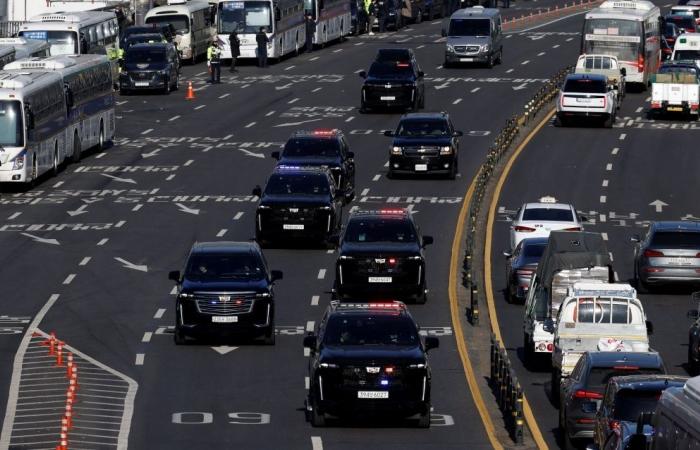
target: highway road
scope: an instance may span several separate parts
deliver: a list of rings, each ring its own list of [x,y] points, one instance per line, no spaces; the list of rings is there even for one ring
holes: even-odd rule
[[[452,333],[447,288],[451,242],[463,194],[487,151],[492,136],[553,73],[578,53],[580,15],[531,32],[507,36],[503,64],[493,68],[442,69],[441,21],[412,26],[397,33],[357,38],[272,65],[268,70],[245,64],[235,76],[223,71],[221,85],[207,85],[205,64],[185,68],[183,82],[193,81],[197,99],[184,101],[184,89],[169,96],[139,95],[117,98],[117,140],[104,153],[93,154],[28,192],[4,191],[0,197],[0,236],[3,296],[0,311],[4,333],[0,335],[0,386],[11,395],[0,397],[0,410],[8,410],[5,422],[14,443],[31,442],[55,449],[54,435],[31,436],[31,424],[51,421],[22,400],[29,392],[15,374],[21,366],[27,369],[40,337],[21,339],[30,322],[46,333],[53,332],[83,354],[89,377],[96,385],[94,404],[83,403],[71,439],[89,448],[113,448],[127,434],[130,449],[220,448],[301,449],[413,448],[434,449],[492,448],[467,386]],[[411,429],[398,424],[351,424],[313,430],[303,419],[307,362],[301,336],[319,320],[330,299],[335,253],[317,249],[266,249],[270,267],[285,271],[277,287],[277,343],[273,348],[240,342],[174,346],[171,333],[174,322],[174,298],[167,271],[180,269],[193,241],[251,239],[256,201],[250,190],[263,183],[274,165],[269,153],[279,148],[294,129],[340,128],[345,131],[357,161],[357,196],[351,207],[410,206],[424,233],[437,239],[427,251],[429,303],[409,308],[427,333],[442,337],[440,348],[432,353],[434,422],[430,430]],[[686,185],[681,177],[657,179],[665,165],[670,173],[693,165],[683,147],[690,148],[691,132],[662,133],[649,124],[648,129],[546,129],[533,143],[518,164],[500,203],[511,209],[526,199],[550,193],[602,214],[638,212],[640,219],[692,213],[690,199],[677,197]],[[461,142],[460,175],[456,180],[388,180],[385,175],[389,141],[381,131],[395,128],[399,114],[358,114],[361,79],[355,73],[367,68],[378,47],[413,47],[428,78],[427,110],[447,111],[465,135]],[[685,329],[672,329],[673,317],[657,318],[657,345],[672,366],[681,362],[683,350],[677,343]],[[622,239],[635,225],[616,227],[610,222],[594,226],[607,231],[620,276],[628,278],[630,246]],[[514,352],[518,345],[519,308],[499,301],[499,312]],[[527,374],[527,392],[536,402],[538,417],[552,416],[540,383],[545,374]],[[657,146],[633,145],[662,137],[679,140],[679,150],[667,149],[668,160],[650,165]],[[651,319],[669,302],[684,303],[684,296],[649,296]],[[645,204],[659,197],[672,206],[657,214]],[[496,237],[505,241],[505,224],[499,222]],[[628,100],[625,111],[641,103],[641,97]],[[32,397],[51,398],[45,386]],[[600,177],[609,176],[611,185],[602,189]],[[609,199],[603,206],[596,201],[605,191]],[[606,174],[605,161],[614,163],[614,172]],[[614,145],[622,150],[616,156],[609,153]],[[112,406],[127,399],[126,408]]]

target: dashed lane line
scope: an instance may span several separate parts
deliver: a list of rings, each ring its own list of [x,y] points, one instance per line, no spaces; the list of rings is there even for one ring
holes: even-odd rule
[[[139,204],[135,205],[132,209],[132,211],[135,211],[133,212],[140,210],[143,206],[143,204]]]
[[[312,450],[323,450],[322,438],[319,436],[311,436],[311,438]]]
[[[545,52],[541,52],[537,54],[538,57],[543,56],[547,53]]]
[[[317,279],[318,278],[320,280],[324,279],[326,275],[326,269],[320,269],[318,273]]]
[[[606,163],[606,171],[612,171],[613,165],[612,163],[608,163],[607,165]]]
[[[368,188],[366,188],[361,191],[361,196],[365,196],[369,193],[370,189]]]
[[[173,174],[169,175],[167,178],[166,176],[166,181],[171,181],[173,178],[174,180],[175,174]]]
[[[522,62],[521,65],[527,65],[530,61],[528,60],[526,60]]]
[[[506,70],[506,73],[511,73],[515,70],[513,68],[509,68],[511,69]]]
[[[318,295],[313,295],[311,299],[311,305],[314,306],[318,306],[320,298],[320,296]]]
[[[8,220],[13,220],[20,216],[22,213],[20,212],[16,212],[14,213],[8,217]]]
[[[294,65],[290,65],[290,66],[284,69],[284,71],[288,71],[291,70],[297,66]]]
[[[230,94],[231,93],[227,93],[223,94],[217,98],[222,99],[228,97]]]
[[[604,195],[601,195],[599,201],[600,199],[600,203],[606,203],[607,199],[608,198]]]
[[[315,322],[313,321],[307,321],[306,328],[305,327],[306,332],[313,332],[315,327]]]
[[[56,183],[53,186],[53,188],[57,188],[64,184],[64,181],[60,181]]]
[[[474,93],[475,93],[479,91],[480,89],[480,87],[476,87],[474,88],[469,92]]]
[[[617,155],[619,151],[619,149],[620,148],[616,147],[612,149],[611,154],[613,155]]]
[[[224,228],[225,229],[221,229],[216,235],[216,237],[222,237],[226,234],[228,230]]]
[[[310,58],[309,61],[314,61],[319,59],[319,56],[317,56]]]
[[[137,353],[136,356],[135,361],[135,365],[140,366],[144,365],[145,355],[144,353]]]
[[[273,114],[277,111],[273,110],[265,114],[265,117],[268,117],[273,115]]]
[[[561,46],[559,45],[561,44],[556,44],[551,47],[554,49],[555,49]]]
[[[463,100],[460,98],[455,99],[452,103],[454,105],[458,104]]]
[[[605,179],[602,182],[602,187],[608,187],[609,183],[609,180]]]
[[[381,178],[381,175],[380,174],[376,174],[373,178],[372,181],[376,182],[377,181]]]
[[[239,220],[244,214],[244,212],[237,212],[233,219],[235,221]]]
[[[85,266],[91,261],[91,257],[85,257],[80,261],[79,266]]]
[[[64,280],[62,284],[65,285],[70,285],[75,278],[76,276],[76,274],[69,274]]]
[[[167,120],[172,122],[180,118],[182,116],[178,115],[176,115]]]
[[[159,308],[154,315],[153,319],[161,319],[166,311],[166,309],[164,308]]]
[[[205,105],[200,105],[196,107],[195,106],[194,110],[198,110],[203,108],[207,106]]]
[[[108,242],[109,238],[104,238],[100,240],[97,244],[97,246],[102,246]]]
[[[145,135],[150,133],[154,130],[151,128],[150,128],[146,130],[141,133],[141,135]]]
[[[608,239],[608,234],[604,232],[601,233],[603,240],[607,241]]]
[[[352,122],[350,121],[354,120],[355,117],[353,116],[348,117],[345,121],[346,122]]]
[[[256,125],[257,122],[254,121],[249,123],[244,127],[246,128],[250,128]]]
[[[287,102],[289,104],[293,104],[300,100],[300,98],[294,98]]]
[[[318,87],[312,90],[313,93],[320,91],[322,88],[322,87]]]
[[[142,342],[144,343],[148,343],[151,341],[153,334],[153,332],[145,332],[142,338]]]
[[[189,166],[195,161],[191,159],[189,160],[188,160],[182,165],[186,167],[187,166]]]

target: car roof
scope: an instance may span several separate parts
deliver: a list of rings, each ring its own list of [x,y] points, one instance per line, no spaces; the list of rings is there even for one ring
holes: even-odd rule
[[[193,245],[192,250],[193,253],[217,253],[219,252],[224,253],[231,252],[235,253],[252,252],[259,252],[260,248],[257,243],[253,242],[227,241],[215,241],[211,242],[198,242]]]
[[[561,203],[551,203],[534,202],[530,203],[523,204],[523,209],[536,209],[534,208],[551,209],[572,210],[573,206],[569,204]]]
[[[520,240],[521,244],[523,247],[533,245],[547,245],[549,238],[547,237],[538,237],[536,238],[527,238]]]
[[[162,48],[163,50],[167,49],[170,44],[161,42],[156,42],[154,43],[138,43],[130,46],[127,50],[127,52],[132,50],[133,49],[139,49],[146,48],[144,49]]]
[[[606,81],[607,77],[605,75],[599,74],[579,73],[577,74],[571,74],[567,75],[567,80],[583,80],[587,79],[601,81]]]
[[[295,131],[291,134],[289,139],[337,139],[344,134],[343,133],[342,130],[336,129],[324,129],[322,130],[299,130]]]
[[[411,317],[406,306],[403,302],[395,300],[359,301],[339,301],[335,300],[330,303],[329,309],[331,314],[352,315],[383,315],[396,316]]]
[[[625,365],[638,366],[647,368],[654,367],[663,367],[663,361],[659,353],[653,352],[587,352],[587,354],[592,366],[597,367],[613,367],[619,365]]]
[[[478,6],[477,7],[463,8],[458,10],[451,15],[449,19],[467,19],[492,18],[500,15],[499,9],[495,8],[485,8]]]
[[[273,170],[273,174],[296,175],[324,175],[324,176],[329,174],[329,169],[324,167],[318,166],[302,166],[279,164]]]
[[[432,120],[439,119],[447,120],[449,117],[448,113],[444,112],[418,112],[416,113],[407,113],[401,116],[400,121],[409,120],[424,120],[428,119]]]
[[[135,33],[131,34],[125,38],[128,40],[135,39],[146,37],[154,36],[163,37],[162,33],[158,32],[156,32],[150,31],[152,32]]]
[[[404,208],[393,208],[391,209],[367,210],[359,210],[353,211],[350,215],[351,218],[358,217],[376,217],[391,218],[400,219],[411,218],[408,210]]]
[[[686,221],[660,221],[658,222],[653,222],[652,225],[654,231],[685,231],[700,232],[700,222]]]
[[[686,383],[689,378],[685,376],[658,374],[648,374],[644,375],[638,375],[620,376],[612,377],[608,382],[616,384],[618,389],[649,390],[656,390],[660,388],[671,387],[681,387]]]

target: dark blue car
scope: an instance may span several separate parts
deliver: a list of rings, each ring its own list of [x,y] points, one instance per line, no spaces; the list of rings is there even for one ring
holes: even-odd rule
[[[543,254],[548,242],[548,238],[529,238],[521,240],[513,252],[504,252],[506,259],[507,298],[510,302],[519,301],[524,301],[527,294],[531,278],[536,271],[539,262]]]

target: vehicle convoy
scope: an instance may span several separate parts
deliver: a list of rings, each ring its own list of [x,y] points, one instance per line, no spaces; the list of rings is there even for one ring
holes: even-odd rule
[[[599,282],[577,282],[573,284],[559,309],[554,334],[554,350],[552,356],[552,393],[558,392],[561,379],[569,376],[581,356],[588,351],[608,351],[649,352],[649,335],[652,331],[651,322],[647,321],[643,306],[637,298],[635,289],[627,284],[612,284]]]
[[[698,30],[698,24],[692,14],[687,14],[670,14],[665,17],[665,22],[675,24],[682,32],[687,33],[696,33]]]
[[[122,49],[126,51],[131,46],[137,44],[148,44],[163,43],[167,43],[167,41],[161,33],[146,33],[142,34],[132,34],[123,41]]]
[[[664,63],[660,68],[658,73],[651,77],[652,91],[649,115],[653,116],[665,114],[680,114],[697,119],[699,115],[700,95],[700,70],[694,61],[670,61]]]
[[[288,242],[292,239],[306,239],[325,244],[332,235],[341,229],[343,206],[350,201],[336,186],[335,182],[327,168],[308,166],[307,167],[278,165],[268,179],[264,190],[257,186],[252,194],[261,198],[257,208],[255,232],[256,240],[262,245],[271,242]]]
[[[147,25],[157,26],[170,25],[175,29],[176,35],[174,40],[180,59],[194,63],[197,58],[205,54],[211,40],[214,35],[214,31],[209,4],[203,1],[170,0],[167,6],[158,6],[149,10],[144,18]]]
[[[431,371],[427,352],[439,346],[438,338],[429,336],[421,339],[418,326],[402,302],[342,302],[332,301],[315,333],[309,333],[304,339],[304,347],[310,348],[309,369],[309,389],[306,405],[307,418],[314,427],[325,426],[327,417],[358,419],[369,417],[376,418],[417,419],[416,425],[421,428],[430,427],[431,405]]]
[[[617,57],[608,55],[601,55],[587,54],[579,56],[575,69],[575,74],[594,74],[603,75],[607,78],[609,85],[616,91],[618,109],[626,93],[626,69],[620,66]]]
[[[524,203],[511,218],[512,222],[510,226],[510,248],[514,250],[522,239],[529,238],[548,237],[551,231],[583,231],[583,223],[586,219],[578,214],[574,206],[570,204],[558,203],[555,197],[545,196],[540,198],[538,202]]]
[[[447,30],[443,29],[442,34],[446,39],[444,67],[448,67],[453,64],[460,63],[485,63],[490,69],[496,64],[502,63],[503,51],[502,17],[499,9],[476,6],[457,10],[451,15]]]
[[[553,335],[555,328],[554,318],[556,318],[561,304],[565,299],[571,287],[578,281],[598,281],[602,283],[614,283],[614,273],[612,267],[612,261],[603,237],[598,233],[553,231],[550,235],[544,254],[531,281],[526,300],[523,323],[525,360],[527,364],[535,364],[536,355],[550,355],[554,348]]]
[[[339,240],[339,255],[336,262],[334,294],[341,299],[354,298],[391,298],[419,303],[425,303],[427,299],[426,268],[424,247],[433,243],[432,236],[422,236],[410,212],[405,209],[385,209],[352,212],[343,233]]]
[[[125,95],[138,90],[158,90],[167,95],[170,91],[179,89],[180,63],[176,48],[170,43],[142,43],[129,45],[125,53],[119,78],[120,94]]]
[[[605,75],[576,73],[568,75],[561,89],[556,108],[556,118],[555,125],[560,126],[567,126],[575,119],[598,120],[605,128],[612,128],[615,122],[616,114],[619,107],[618,96],[618,91],[614,89],[612,83]]]
[[[261,338],[265,344],[275,345],[275,323],[274,282],[282,279],[282,271],[268,270],[268,265],[259,246],[254,242],[200,242],[193,245],[182,270],[170,271],[168,277],[177,283],[174,338],[175,344],[179,345],[187,343],[188,338],[229,338],[235,336]]]
[[[455,179],[458,171],[459,143],[459,138],[463,135],[461,131],[456,131],[448,113],[412,113],[402,116],[397,127],[396,131],[386,130],[384,135],[393,138],[390,151],[389,166],[387,177],[391,178],[399,174],[444,174],[450,179]]]
[[[119,41],[120,43],[120,48],[124,49],[126,46],[126,42],[132,35],[153,34],[160,34],[164,40],[174,45],[175,45],[175,38],[177,37],[177,33],[174,27],[168,23],[153,23],[149,25],[136,26],[136,25],[125,28],[121,33]]]
[[[365,80],[361,89],[361,101],[360,112],[367,112],[371,109],[394,107],[408,109],[415,111],[425,107],[425,89],[424,74],[412,52],[407,53],[412,56],[408,59],[401,58],[396,60],[384,59],[372,63],[368,71],[359,71],[359,76]]]

